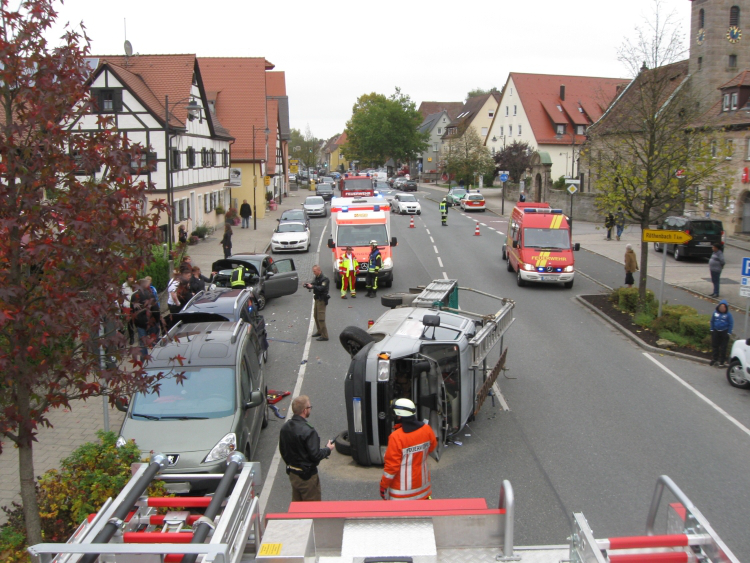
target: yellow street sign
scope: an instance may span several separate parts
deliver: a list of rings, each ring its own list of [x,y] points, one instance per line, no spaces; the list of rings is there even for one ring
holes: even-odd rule
[[[290,165],[290,173],[298,174],[298,166],[296,165]]]
[[[670,230],[644,229],[642,233],[642,241],[647,242],[656,242],[668,244],[683,244],[692,240],[692,236],[682,231]]]
[[[264,184],[265,186],[269,186],[271,182],[271,180],[270,176],[264,176]]]

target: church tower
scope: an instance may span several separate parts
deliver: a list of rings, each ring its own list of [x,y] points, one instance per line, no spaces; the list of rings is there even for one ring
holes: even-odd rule
[[[702,110],[707,110],[722,98],[718,88],[727,83],[743,71],[750,68],[750,0],[691,0],[691,11],[689,71],[695,92],[699,98]]]

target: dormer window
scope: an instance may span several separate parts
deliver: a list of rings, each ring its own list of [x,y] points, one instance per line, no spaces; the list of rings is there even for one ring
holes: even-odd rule
[[[731,97],[730,106],[732,110],[736,110],[738,106],[738,92],[737,94],[736,92],[731,94]]]
[[[120,113],[122,110],[122,89],[111,89],[98,89],[93,92],[99,113]]]
[[[563,124],[557,124],[556,127],[556,135],[564,135],[565,133],[565,125]]]
[[[730,95],[728,94],[724,94],[723,97],[723,106],[722,104],[723,111],[728,111],[730,102]]]
[[[585,126],[583,125],[577,125],[576,128],[576,134],[579,135],[584,135],[585,133]]]

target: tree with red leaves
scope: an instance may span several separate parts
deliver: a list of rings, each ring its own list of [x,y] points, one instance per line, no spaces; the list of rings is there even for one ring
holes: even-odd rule
[[[126,340],[116,328],[123,326],[117,303],[122,274],[141,269],[158,239],[157,218],[166,208],[163,201],[152,202],[151,209],[144,211],[147,192],[153,188],[138,178],[135,165],[147,148],[131,145],[107,116],[101,116],[98,131],[79,131],[75,125],[77,116],[90,111],[93,103],[87,86],[89,41],[84,31],[67,29],[58,48],[48,44],[44,36],[57,17],[50,0],[27,0],[14,12],[5,1],[0,2],[0,321],[0,436],[18,447],[20,485],[28,544],[43,541],[36,497],[32,446],[41,427],[50,427],[49,409],[70,406],[71,401],[109,394],[111,401],[123,394],[153,387],[161,376],[147,376],[140,365],[126,362]],[[98,351],[106,349],[112,360],[100,369]]]

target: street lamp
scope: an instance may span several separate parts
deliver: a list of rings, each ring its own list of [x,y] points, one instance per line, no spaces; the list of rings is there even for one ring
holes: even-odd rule
[[[255,138],[256,128],[254,123],[253,126],[253,208],[254,230],[257,230],[257,175],[255,169],[256,158],[255,143]],[[264,131],[267,140],[268,135],[271,133],[267,126]],[[263,158],[262,161],[266,161]]]
[[[174,198],[171,174],[171,161],[172,157],[171,150],[171,143],[169,121],[170,112],[169,107],[169,97],[165,94],[165,127],[166,163],[166,184],[167,198],[169,207],[168,218],[168,246],[170,253],[172,249],[174,219],[173,221],[174,203]],[[193,120],[201,117],[202,105],[201,107],[192,95],[172,104],[173,108],[188,102],[186,106],[188,113],[188,120]]]

